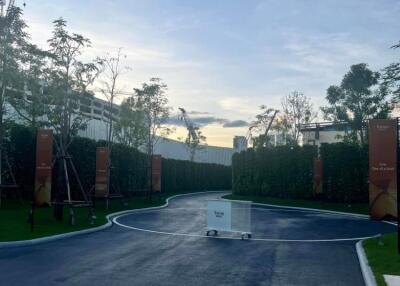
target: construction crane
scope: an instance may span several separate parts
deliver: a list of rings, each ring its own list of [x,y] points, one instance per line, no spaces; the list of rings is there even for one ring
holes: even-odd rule
[[[178,108],[181,112],[181,114],[180,119],[183,120],[188,131],[188,136],[186,140],[186,143],[188,148],[190,152],[190,161],[194,161],[195,154],[198,148],[199,150],[200,146],[200,143],[202,139],[203,141],[205,137],[200,135],[199,128],[195,126],[194,125],[184,108]]]
[[[265,131],[264,135],[265,137],[266,138],[271,127],[274,120],[276,116],[279,111],[280,110],[275,110],[273,116],[272,116],[267,128]]]
[[[248,128],[248,130],[245,137],[246,137],[246,142],[248,146],[253,139],[252,135],[252,131],[256,126],[257,125],[253,124]]]
[[[198,139],[198,135],[197,135],[196,131],[198,128],[194,126],[185,109],[183,108],[177,108],[181,111],[181,115],[180,119],[183,120],[188,131],[188,141],[191,142]]]
[[[268,133],[271,128],[272,124],[275,119],[276,116],[279,112],[279,110],[274,110],[274,112],[269,121],[268,125],[265,130],[264,135],[263,133],[264,138],[267,138]],[[253,140],[252,131],[254,129],[258,127],[259,126],[255,123],[253,123],[249,128],[246,135],[246,139],[247,143],[248,143]]]

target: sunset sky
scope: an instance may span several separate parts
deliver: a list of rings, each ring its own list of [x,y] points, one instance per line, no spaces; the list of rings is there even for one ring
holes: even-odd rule
[[[295,89],[312,98],[315,108],[325,104],[325,92],[329,85],[338,84],[351,65],[362,62],[368,63],[371,69],[378,70],[400,58],[400,52],[389,48],[400,40],[400,2],[396,0],[377,1],[373,0],[343,0],[309,1],[305,0],[231,1],[180,1],[84,0],[60,0],[54,1],[26,0],[25,16],[33,42],[44,49],[51,34],[53,20],[62,17],[68,21],[69,30],[91,38],[92,46],[83,57],[88,60],[106,53],[115,53],[121,46],[127,57],[124,64],[133,68],[121,78],[120,87],[129,92],[152,77],[161,77],[167,84],[169,101],[174,110],[171,115],[174,122],[177,117],[178,107],[182,107],[191,112],[192,119],[202,126],[209,145],[232,146],[233,135],[245,135],[247,130],[246,123],[252,121],[261,104],[276,108],[280,108],[280,98]],[[181,126],[173,137],[184,137],[184,130]]]

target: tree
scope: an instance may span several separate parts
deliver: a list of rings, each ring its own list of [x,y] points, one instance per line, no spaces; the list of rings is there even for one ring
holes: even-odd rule
[[[47,63],[49,59],[50,55],[49,53],[40,49],[36,46],[28,43],[26,50],[24,57],[25,57],[24,64],[22,67],[22,78],[24,82],[24,86],[19,96],[15,96],[9,99],[10,104],[21,119],[31,126],[35,128],[45,125],[45,103],[46,83],[48,72],[48,67]]]
[[[51,68],[49,72],[48,84],[49,90],[46,107],[47,107],[46,113],[49,123],[60,135],[60,147],[63,152],[67,152],[67,148],[78,131],[86,128],[89,118],[83,115],[81,101],[84,97],[91,97],[94,95],[86,89],[91,85],[98,76],[101,70],[99,61],[88,63],[82,63],[79,58],[85,48],[90,47],[90,40],[78,34],[68,32],[66,29],[66,21],[61,18],[54,21],[54,28],[52,38],[48,40],[51,56]]]
[[[365,134],[364,125],[366,120],[376,118],[387,118],[389,110],[389,105],[386,99],[387,93],[386,89],[381,86],[374,89],[378,84],[380,76],[379,72],[374,72],[369,69],[365,63],[352,65],[349,72],[344,76],[340,86],[329,86],[326,98],[330,106],[321,108],[326,119],[334,121],[344,121],[349,122],[353,132],[356,136],[352,136],[361,142],[361,144],[365,144]]]
[[[310,98],[306,97],[302,92],[294,91],[288,95],[283,97],[281,102],[283,115],[282,116],[285,126],[290,133],[294,143],[298,143],[300,132],[300,125],[302,124],[311,122],[316,117],[316,113],[314,112],[312,104]]]
[[[100,60],[104,67],[102,74],[102,78],[101,82],[103,86],[101,89],[101,93],[105,96],[108,102],[108,113],[109,111],[108,122],[107,143],[109,150],[110,150],[113,139],[113,124],[115,120],[115,99],[122,94],[122,90],[119,86],[119,79],[122,73],[130,69],[129,67],[125,67],[121,66],[121,59],[127,57],[124,55],[122,55],[122,48],[119,48],[117,53],[115,56],[108,54]]]
[[[171,109],[168,105],[168,99],[166,95],[167,85],[159,78],[151,78],[149,83],[144,83],[142,87],[134,90],[137,103],[143,111],[145,116],[145,125],[148,131],[147,142],[147,152],[149,161],[148,165],[149,191],[152,192],[152,179],[151,175],[152,161],[152,156],[154,152],[154,147],[157,143],[160,136],[166,136],[172,132],[172,130],[166,126],[169,115]]]
[[[166,125],[171,109],[168,105],[168,99],[166,95],[167,85],[159,78],[151,78],[149,83],[144,83],[141,89],[136,89],[134,90],[137,103],[143,111],[145,115],[145,124],[148,129],[147,147],[149,156],[153,154],[153,149],[158,141],[158,136],[166,136],[170,134],[172,130],[168,127]]]
[[[135,97],[128,97],[122,101],[120,106],[119,119],[115,124],[115,136],[117,141],[128,146],[131,146],[137,149],[145,144],[148,132],[148,127],[146,129],[145,114]]]
[[[388,89],[392,91],[393,97],[394,102],[399,102],[400,98],[400,62],[396,62],[398,63],[393,63],[386,67],[383,71],[382,78],[383,82],[382,83],[383,87]],[[391,47],[391,48],[395,49],[400,48],[400,41],[399,43]]]
[[[190,154],[190,161],[193,162],[195,157],[196,152],[202,149],[203,148],[202,144],[205,144],[206,140],[206,136],[203,135],[201,130],[197,127],[198,126],[194,127],[194,131],[196,134],[196,135],[193,139],[191,136],[187,135],[185,142],[186,145],[189,150]]]
[[[130,68],[121,66],[121,59],[127,57],[121,54],[123,48],[119,48],[117,54],[115,55],[106,54],[106,56],[100,59],[103,67],[101,84],[102,84],[101,92],[108,102],[108,106],[105,108],[108,112],[108,124],[107,137],[108,159],[108,164],[107,173],[108,181],[107,188],[108,188],[107,192],[108,194],[110,189],[111,175],[111,158],[113,138],[115,136],[113,128],[118,114],[118,110],[114,103],[116,98],[121,95],[122,91],[119,86],[119,79],[121,75],[124,71],[128,70]]]
[[[9,103],[14,97],[21,96],[21,91],[23,88],[22,72],[21,67],[23,64],[25,51],[29,37],[26,31],[27,26],[25,22],[22,18],[22,10],[18,7],[14,6],[13,2],[9,1],[7,9],[4,9],[5,2],[1,1],[0,26],[0,186],[2,183],[2,177],[3,145],[5,133],[5,123],[6,115],[6,103]]]
[[[62,203],[66,192],[70,203],[71,203],[71,197],[67,164],[69,146],[79,130],[85,129],[90,118],[84,115],[85,106],[84,102],[87,97],[91,98],[94,95],[86,89],[92,84],[99,74],[100,70],[98,62],[86,63],[82,63],[79,58],[85,48],[90,47],[90,40],[81,35],[69,32],[66,28],[66,21],[61,18],[54,21],[53,37],[48,40],[51,56],[51,62],[48,81],[49,92],[46,101],[46,115],[49,123],[59,135],[58,137],[57,184],[58,185],[55,200]],[[62,204],[56,204],[54,212],[56,218],[61,220],[63,216],[63,208]],[[68,160],[75,174],[75,178],[79,181],[78,175],[75,171],[72,161]],[[89,199],[85,191],[81,188],[81,193],[87,202]]]

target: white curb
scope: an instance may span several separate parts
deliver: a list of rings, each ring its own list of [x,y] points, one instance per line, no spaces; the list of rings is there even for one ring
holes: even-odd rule
[[[113,225],[112,221],[112,217],[124,214],[133,213],[138,211],[158,209],[165,208],[169,205],[170,200],[177,197],[190,196],[201,194],[212,193],[226,193],[229,191],[204,191],[202,192],[198,192],[182,194],[178,194],[167,198],[165,204],[161,206],[144,208],[128,210],[113,213],[106,216],[107,222],[106,224],[100,226],[82,230],[55,235],[39,238],[28,240],[2,242],[0,242],[0,248],[8,248],[17,247],[28,246],[45,243],[68,238],[100,231],[108,228]]]
[[[377,284],[373,273],[372,270],[369,265],[368,262],[362,243],[363,243],[363,241],[359,241],[356,245],[356,249],[361,269],[361,270],[366,286],[377,286]]]

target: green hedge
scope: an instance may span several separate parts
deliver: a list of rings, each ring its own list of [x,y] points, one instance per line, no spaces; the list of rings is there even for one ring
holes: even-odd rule
[[[311,146],[298,147],[286,146],[280,146],[256,149],[250,149],[233,156],[233,190],[235,194],[248,195],[268,196],[281,198],[308,199],[313,197],[313,160],[317,155],[317,147]],[[320,153],[323,163],[323,183],[325,199],[338,202],[368,202],[368,148],[342,143],[335,144],[323,144],[320,148]]]
[[[222,190],[231,189],[231,167],[220,165],[167,159],[163,159],[162,164],[163,169],[162,182],[162,192],[176,192],[206,190]],[[36,130],[18,125],[14,125],[9,130],[9,139],[5,145],[11,165],[15,175],[17,183],[21,186],[22,193],[25,198],[30,198],[32,194],[34,182],[35,158],[35,146]],[[112,161],[113,167],[111,173],[111,183],[124,193],[137,191],[146,189],[147,179],[147,155],[133,148],[120,144],[114,144],[112,151]],[[72,158],[84,188],[88,190],[93,186],[95,177],[95,159],[97,146],[105,146],[105,142],[92,140],[86,138],[76,137],[69,148],[69,152]],[[75,192],[77,189],[77,182],[71,179],[71,187]],[[6,183],[11,183],[10,177],[5,178]],[[53,190],[55,181],[53,178]],[[54,153],[56,149],[54,146]]]
[[[248,195],[257,195],[278,197],[285,198],[302,198],[311,196],[312,184],[312,177],[313,159],[317,153],[316,147],[308,146],[301,147],[281,146],[270,148],[250,149],[233,156],[233,189],[235,194]]]
[[[326,198],[331,201],[344,202],[348,203],[357,202],[368,202],[368,145],[362,146],[354,144],[336,143],[334,144],[323,144],[320,148],[320,152],[323,163],[323,188]]]
[[[230,167],[214,164],[195,163],[187,161],[168,159],[163,159],[162,164],[163,173],[162,182],[162,190],[174,190],[178,192],[182,192],[186,190],[200,191],[207,190],[230,190],[232,181],[232,172]]]

